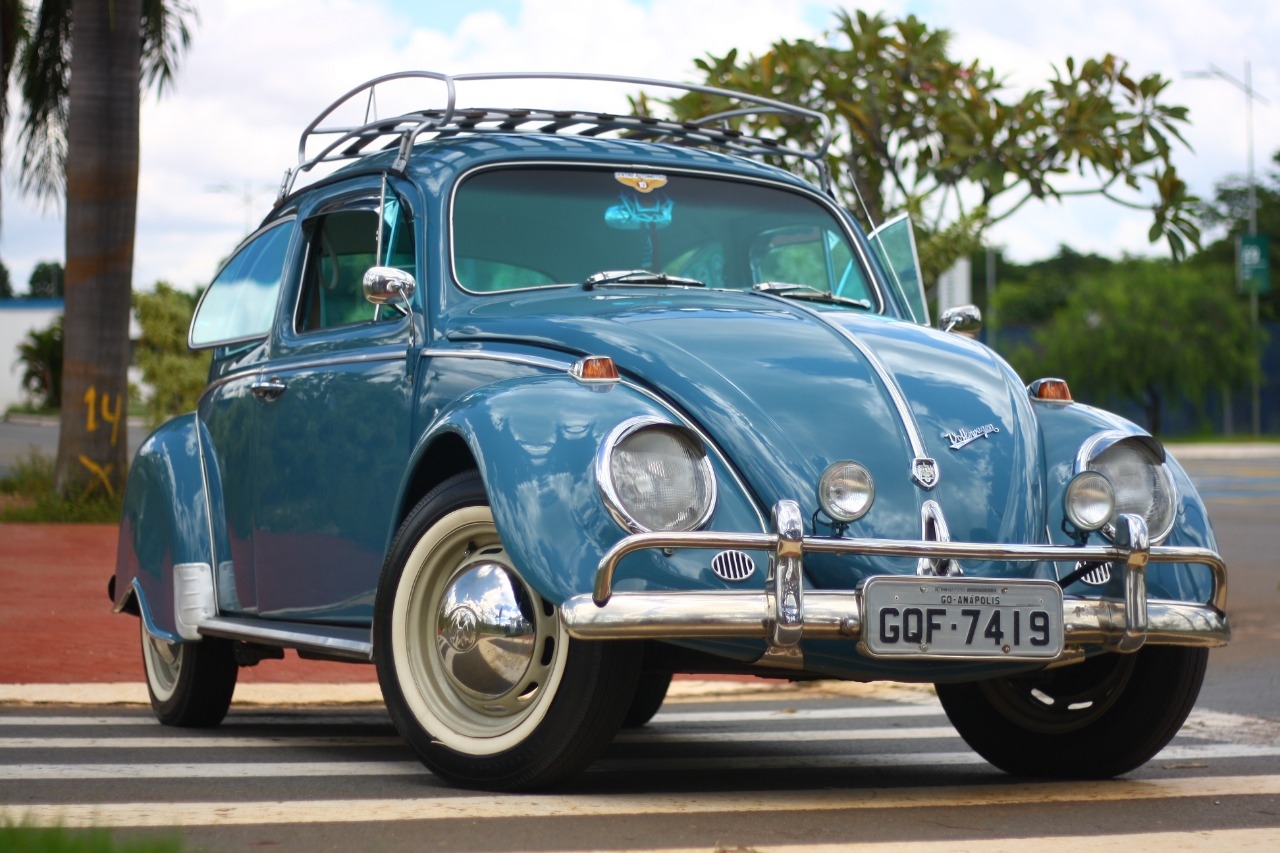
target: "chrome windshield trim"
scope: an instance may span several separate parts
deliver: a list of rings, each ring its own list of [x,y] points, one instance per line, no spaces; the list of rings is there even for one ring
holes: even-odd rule
[[[745,182],[798,193],[821,205],[831,216],[861,264],[861,270],[875,299],[874,314],[885,315],[887,297],[861,241],[845,211],[836,204],[833,199],[806,182],[795,183],[735,172],[665,164],[660,165],[664,173]],[[587,160],[563,160],[532,158],[527,160],[516,160],[479,164],[464,171],[455,178],[449,193],[448,210],[449,272],[451,285],[457,292],[482,298],[505,294],[578,287],[578,283],[558,283],[491,292],[472,291],[464,287],[457,278],[454,218],[458,189],[473,175],[490,170],[506,168],[547,167],[605,170],[618,168],[619,163],[603,159]],[[727,290],[737,293],[752,292],[733,288],[707,288],[711,291]],[[645,169],[660,167],[652,164]]]

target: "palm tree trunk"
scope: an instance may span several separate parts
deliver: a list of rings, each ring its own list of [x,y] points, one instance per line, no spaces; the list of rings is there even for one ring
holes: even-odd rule
[[[113,496],[122,494],[127,462],[128,337],[139,159],[141,0],[72,0],[73,42],[67,139],[66,198],[65,349],[60,433],[55,486],[64,495],[103,492]]]

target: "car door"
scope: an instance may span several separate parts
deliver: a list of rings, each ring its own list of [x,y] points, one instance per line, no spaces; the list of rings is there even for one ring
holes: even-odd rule
[[[291,218],[269,224],[246,240],[223,266],[200,300],[188,338],[192,349],[213,349],[211,380],[198,405],[197,414],[201,429],[215,553],[218,607],[221,613],[251,613],[257,610],[253,546],[253,517],[255,502],[255,432],[259,406],[259,365],[263,360],[278,300],[283,270],[296,226]]]
[[[409,448],[409,408],[412,386],[409,355],[413,317],[402,309],[371,304],[362,293],[364,271],[380,263],[416,274],[413,219],[405,203],[375,183],[337,189],[301,221],[303,252],[291,315],[282,319],[263,381],[273,390],[258,412],[254,544],[259,612],[266,617],[367,624],[372,618],[372,602]]]

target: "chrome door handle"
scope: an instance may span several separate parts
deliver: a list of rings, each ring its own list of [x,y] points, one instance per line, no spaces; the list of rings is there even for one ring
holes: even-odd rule
[[[251,384],[250,389],[256,396],[268,402],[273,401],[285,392],[287,385],[278,376],[274,376],[267,379],[260,379],[256,380]]]

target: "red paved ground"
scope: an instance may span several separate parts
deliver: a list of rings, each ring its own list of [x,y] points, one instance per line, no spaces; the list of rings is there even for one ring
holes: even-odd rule
[[[137,619],[112,613],[106,590],[107,579],[114,573],[117,533],[115,525],[66,525],[0,524],[0,683],[68,683],[142,681]],[[300,682],[339,683],[376,681],[374,669],[367,666],[302,660],[290,653],[283,661],[265,661],[255,667],[240,669],[240,682]]]

